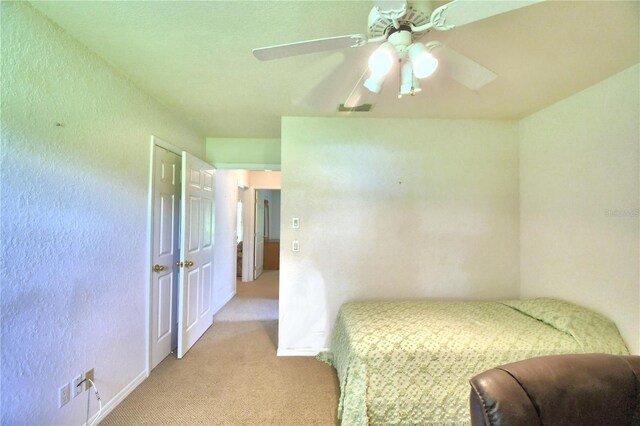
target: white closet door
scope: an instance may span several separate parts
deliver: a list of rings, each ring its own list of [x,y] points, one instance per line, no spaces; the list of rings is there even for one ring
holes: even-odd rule
[[[178,359],[183,356],[213,323],[212,302],[215,208],[215,172],[214,167],[183,151],[182,166],[181,233],[181,251],[179,284],[178,341]]]
[[[151,369],[156,366],[177,346],[177,298],[178,268],[175,264],[179,257],[179,242],[178,233],[181,183],[181,158],[176,154],[155,145],[154,150],[154,203],[152,268],[153,270],[152,279],[151,334]]]

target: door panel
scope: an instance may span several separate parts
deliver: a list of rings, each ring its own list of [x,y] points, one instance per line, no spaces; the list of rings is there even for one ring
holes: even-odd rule
[[[199,279],[200,275],[199,272],[199,268],[188,272],[187,282],[188,290],[188,295],[187,302],[185,307],[187,310],[186,317],[187,315],[187,329],[191,328],[194,325],[198,318],[198,307],[199,285],[200,284]]]
[[[190,179],[189,182],[192,188],[200,188],[201,182],[200,183],[201,175],[201,171],[198,169],[190,169],[189,172]]]
[[[171,255],[175,247],[174,221],[176,210],[176,198],[174,194],[160,193],[160,224],[159,231],[160,229],[159,254],[160,256]]]
[[[151,337],[150,348],[152,369],[168,355],[177,343],[176,319],[176,309],[178,274],[175,264],[179,257],[179,244],[178,231],[179,213],[181,158],[176,154],[155,145],[154,150],[154,178],[153,235],[152,262],[151,269],[155,264],[165,269],[152,272],[151,297]]]
[[[212,264],[211,263],[203,265],[202,269],[203,275],[201,290],[202,297],[201,299],[200,316],[202,317],[208,314],[210,310],[211,304],[211,297],[212,285],[211,281],[213,276],[212,271]]]
[[[202,248],[210,248],[213,243],[213,214],[214,216],[213,208],[213,204],[212,200],[202,199],[201,202],[203,214],[203,235]]]
[[[214,182],[214,178],[212,173],[207,171],[203,171],[203,189],[206,191],[212,191],[214,190],[213,186]]]
[[[200,206],[201,200],[199,197],[190,196],[189,199],[190,208],[189,209],[190,213],[189,215],[190,219],[189,236],[188,253],[191,254],[198,251],[200,248],[200,237],[201,231],[199,227]]]
[[[159,310],[157,318],[158,327],[157,328],[157,338],[159,341],[171,333],[172,311],[173,279],[173,274],[167,274],[158,280],[158,284]]]
[[[183,151],[182,166],[183,178],[181,212],[182,221],[180,226],[182,235],[181,244],[182,250],[179,286],[180,300],[178,317],[179,325],[177,357],[181,358],[211,325],[213,320],[211,305],[213,278],[212,270],[215,222],[214,212],[215,204],[215,170],[212,166]]]

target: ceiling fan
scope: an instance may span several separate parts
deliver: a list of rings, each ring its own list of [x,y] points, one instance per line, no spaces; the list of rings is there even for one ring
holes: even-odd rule
[[[380,93],[387,75],[394,67],[400,78],[398,97],[408,94],[413,95],[421,91],[420,81],[435,72],[440,62],[444,62],[450,77],[472,90],[478,90],[495,79],[497,75],[471,59],[437,41],[420,42],[424,35],[432,30],[444,31],[537,3],[544,0],[524,0],[514,1],[494,0],[488,1],[454,0],[432,10],[431,1],[376,0],[368,16],[368,34],[355,34],[296,42],[252,49],[254,56],[260,60],[271,60],[305,54],[350,47],[357,48],[374,44],[378,45],[369,58],[368,66],[343,104],[347,109],[357,107],[362,97],[362,86],[375,94]]]

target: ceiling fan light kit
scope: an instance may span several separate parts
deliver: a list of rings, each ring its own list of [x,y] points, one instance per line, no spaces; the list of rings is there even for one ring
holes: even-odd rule
[[[395,46],[389,42],[385,42],[370,55],[368,62],[369,68],[372,74],[376,76],[386,76],[393,66],[395,59]]]
[[[414,94],[420,91],[419,79],[432,75],[438,67],[439,60],[445,63],[448,76],[475,92],[498,77],[495,73],[462,54],[436,41],[431,41],[426,44],[418,40],[424,34],[433,30],[444,31],[538,3],[542,0],[498,1],[481,1],[453,0],[433,10],[430,1],[390,0],[375,0],[368,18],[368,36],[358,34],[305,41],[253,49],[254,56],[261,60],[268,60],[347,47],[357,48],[370,43],[382,43],[368,59],[370,75],[361,86],[365,73],[357,82],[345,104],[352,106],[349,99],[360,99],[357,93],[362,86],[374,93],[380,93],[386,76],[397,62],[400,76],[399,98],[404,94]],[[431,54],[437,48],[438,59]]]
[[[380,93],[383,84],[386,76],[386,74],[376,74],[372,73],[368,79],[364,82],[363,86],[373,93]]]
[[[374,93],[379,93],[384,82],[384,78],[396,62],[400,64],[399,70],[401,78],[401,84],[399,96],[410,93],[413,95],[421,90],[417,79],[425,78],[434,73],[438,65],[438,61],[433,57],[425,44],[418,42],[413,42],[410,28],[404,24],[397,29],[393,28],[389,30],[388,40],[372,53],[368,62],[371,75],[363,86]]]
[[[421,43],[414,43],[409,47],[408,52],[409,59],[413,65],[413,71],[416,77],[420,79],[427,77],[434,73],[438,65],[438,60],[432,56],[425,45]]]
[[[414,74],[413,68],[411,62],[405,62],[401,68],[401,82],[399,94],[399,98],[400,96],[409,94],[413,96],[422,90],[419,81]]]

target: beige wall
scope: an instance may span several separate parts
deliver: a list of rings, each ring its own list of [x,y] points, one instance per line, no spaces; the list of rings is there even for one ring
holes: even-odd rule
[[[312,353],[325,347],[339,306],[348,299],[416,297],[486,299],[517,297],[519,293],[518,162],[517,124],[511,122],[447,120],[345,119],[284,117],[282,125],[282,200],[280,320],[279,349],[280,354]],[[291,252],[291,242],[295,239],[300,241],[300,253]],[[300,229],[290,229],[292,216],[300,218]]]
[[[640,68],[636,66],[520,121],[521,269],[521,293],[522,297],[539,296],[553,296],[582,304],[606,315],[615,321],[632,352],[640,353],[639,218],[639,143],[640,137],[639,84]]]
[[[277,171],[260,171],[254,170],[249,172],[249,182],[251,187],[258,189],[281,189],[281,172]]]
[[[242,187],[248,187],[250,184],[250,171],[248,170],[236,170],[237,182],[237,186]]]

